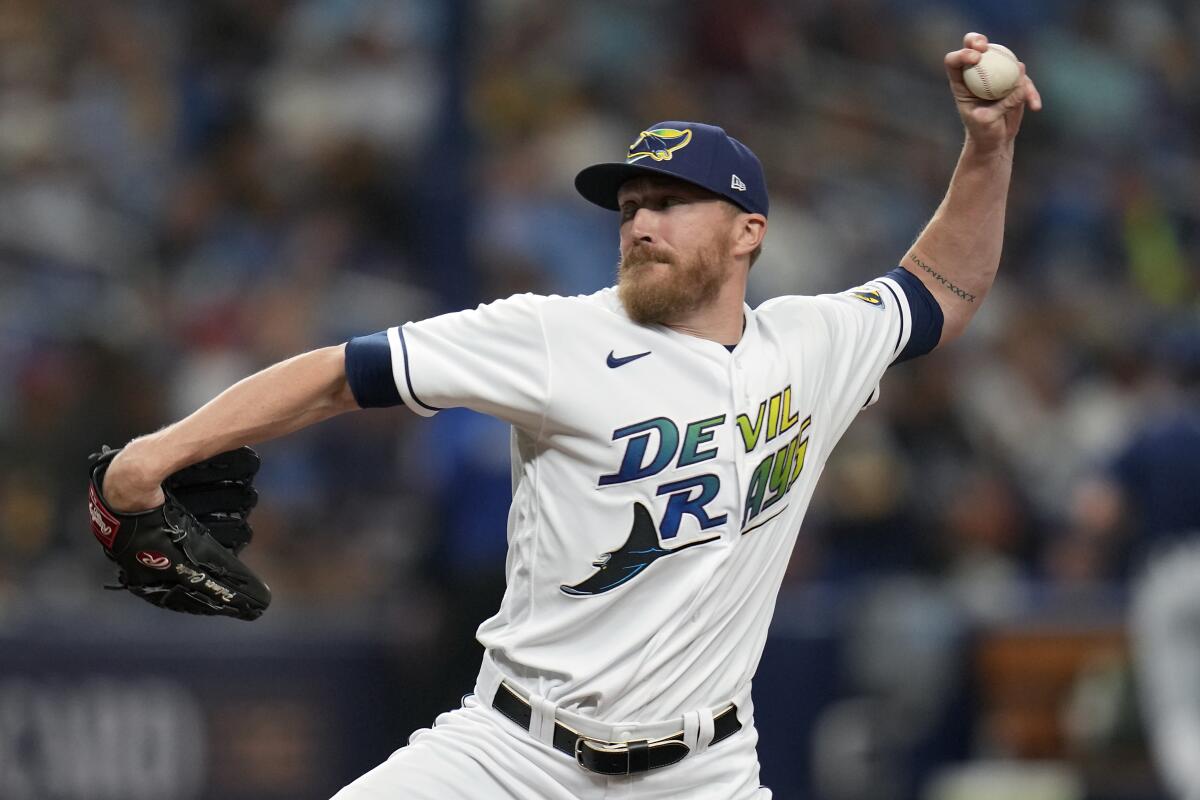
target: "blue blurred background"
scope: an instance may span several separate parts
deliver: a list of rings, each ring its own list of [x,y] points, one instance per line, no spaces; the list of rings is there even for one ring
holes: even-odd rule
[[[0,799],[322,799],[387,755],[471,688],[479,654],[472,631],[499,603],[509,482],[506,428],[461,410],[425,422],[402,410],[355,413],[266,446],[250,563],[273,584],[275,606],[255,625],[175,617],[98,587],[111,575],[85,521],[86,454],[180,418],[236,379],[291,354],[518,291],[589,293],[614,281],[616,218],[574,195],[572,176],[587,162],[620,158],[634,134],[656,119],[705,119],[747,142],[763,159],[772,193],[771,234],[751,277],[752,299],[844,289],[891,269],[941,200],[962,140],[940,59],[974,29],[1016,50],[1041,88],[1046,111],[1027,117],[1018,147],[1000,280],[966,339],[888,374],[880,403],[859,417],[826,469],[786,580],[756,687],[764,779],[782,799],[1164,798],[1147,751],[1123,619],[1143,555],[1200,523],[1195,379],[1200,373],[1200,6],[1189,0],[260,0],[7,1],[0,17]]]

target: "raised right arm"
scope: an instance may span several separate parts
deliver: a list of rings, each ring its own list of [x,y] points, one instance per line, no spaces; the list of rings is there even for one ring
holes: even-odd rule
[[[164,501],[161,484],[168,475],[185,466],[239,446],[271,440],[359,407],[347,379],[344,344],[306,352],[271,366],[234,384],[208,403],[180,421],[130,442],[109,466],[102,489],[106,500],[117,511],[135,511],[155,507]]]

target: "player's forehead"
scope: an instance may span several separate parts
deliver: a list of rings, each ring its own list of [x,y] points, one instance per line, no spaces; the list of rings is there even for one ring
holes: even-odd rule
[[[629,202],[642,202],[649,198],[659,197],[667,194],[698,199],[719,199],[719,195],[683,180],[665,175],[643,175],[631,179],[622,184],[617,193],[618,204]]]

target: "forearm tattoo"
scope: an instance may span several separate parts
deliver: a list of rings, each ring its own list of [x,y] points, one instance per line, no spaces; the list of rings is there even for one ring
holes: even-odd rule
[[[961,299],[969,303],[974,303],[976,295],[968,292],[955,284],[946,277],[935,270],[914,254],[911,254],[912,261],[922,270],[928,273],[936,280]]]

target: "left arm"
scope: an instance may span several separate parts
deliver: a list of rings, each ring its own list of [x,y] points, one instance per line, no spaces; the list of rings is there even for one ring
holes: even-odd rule
[[[944,61],[955,102],[966,131],[966,140],[946,196],[928,225],[905,255],[901,265],[919,278],[934,296],[943,311],[944,321],[940,344],[947,343],[962,333],[992,285],[999,263],[1003,237],[1006,200],[1010,182],[1014,144],[1026,105],[1035,111],[1041,109],[1041,98],[1031,80],[1022,72],[1021,82],[1013,92],[999,101],[985,101],[975,97],[963,83],[962,68],[976,63],[987,48],[987,38],[972,32],[964,37],[964,48],[947,54]]]

